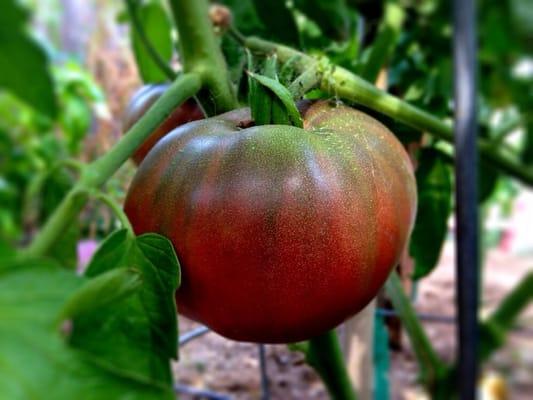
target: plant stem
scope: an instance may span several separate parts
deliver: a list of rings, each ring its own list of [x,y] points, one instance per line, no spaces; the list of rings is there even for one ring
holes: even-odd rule
[[[404,325],[410,339],[413,350],[417,358],[420,368],[421,379],[425,386],[430,392],[435,386],[438,380],[442,379],[445,375],[447,371],[447,366],[437,355],[428,338],[415,312],[409,299],[405,294],[398,273],[394,272],[389,277],[385,286],[387,295],[389,296]]]
[[[225,60],[220,48],[208,15],[208,0],[170,0],[171,7],[178,30],[181,56],[185,72],[194,72],[200,75],[205,91],[199,92],[199,98],[208,115],[215,115],[236,108],[238,104],[229,76]]]
[[[533,299],[533,273],[529,272],[518,284],[501,302],[497,308],[486,321],[482,322],[481,327],[481,341],[480,348],[482,360],[486,360],[494,351],[503,345],[507,331],[512,328],[518,315],[526,308]]]
[[[173,81],[176,77],[176,73],[163,59],[159,53],[154,47],[147,36],[141,22],[140,22],[137,10],[137,6],[134,0],[126,0],[127,9],[132,25],[140,40],[143,45],[150,56],[154,62],[158,67],[165,75],[169,80]]]
[[[298,99],[303,97],[307,92],[316,87],[320,80],[320,74],[316,68],[309,68],[301,74],[292,82],[288,88],[294,98]]]
[[[116,201],[110,196],[101,192],[96,194],[95,198],[101,201],[108,206],[118,220],[121,224],[123,228],[127,229],[130,234],[134,235],[133,227],[132,226],[125,213]]]
[[[313,367],[321,377],[327,388],[332,398],[336,400],[356,400],[357,396],[352,385],[345,366],[345,361],[339,343],[337,334],[335,330],[331,330],[326,333],[314,338],[310,340],[304,351],[307,363]]]
[[[316,78],[320,88],[326,92],[351,102],[357,103],[382,113],[418,130],[431,133],[438,138],[453,144],[454,139],[452,125],[443,121],[429,113],[379,89],[367,81],[343,68],[332,64],[326,59],[318,60],[289,47],[252,37],[245,40],[245,46],[250,50],[262,53],[276,53],[280,62],[286,62],[291,59],[300,73],[312,68],[317,68],[320,73]],[[478,138],[477,143],[482,157],[503,171],[518,179],[529,186],[533,186],[533,169],[524,167],[513,155],[505,153],[493,147],[489,140]]]
[[[143,116],[111,150],[84,168],[79,181],[65,197],[27,249],[23,252],[23,256],[29,257],[36,256],[44,256],[77,216],[87,201],[89,192],[105,183],[148,137],[173,111],[187,99],[195,95],[201,85],[200,77],[196,74],[185,74],[180,76]]]

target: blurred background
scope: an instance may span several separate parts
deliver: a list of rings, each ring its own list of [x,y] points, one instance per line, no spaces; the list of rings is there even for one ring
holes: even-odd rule
[[[31,13],[27,28],[34,41],[43,49],[49,61],[46,67],[57,97],[57,118],[51,120],[42,109],[30,104],[17,91],[2,89],[4,80],[0,77],[0,242],[25,244],[70,185],[73,178],[68,172],[48,174],[60,159],[88,161],[107,151],[122,135],[122,114],[132,95],[144,83],[132,45],[132,34],[123,2],[104,0],[20,0]],[[389,3],[401,10],[401,28],[389,32],[397,38],[385,74],[389,91],[443,118],[450,118],[452,82],[450,10],[444,1],[407,1],[391,2],[352,1],[340,24],[324,23],[310,10],[296,8],[294,12],[304,49],[312,53],[324,53],[336,62],[357,72],[371,53],[365,45],[382,34],[381,22],[387,15]],[[495,144],[517,152],[527,166],[533,161],[533,4],[528,0],[485,1],[479,1],[479,94],[480,134],[493,139]],[[480,165],[481,179],[479,208],[484,230],[482,247],[484,260],[481,314],[487,315],[504,296],[533,266],[533,191],[486,165]],[[181,349],[181,359],[174,369],[177,382],[200,388],[207,388],[242,399],[257,399],[261,396],[256,345],[230,342],[211,332]],[[435,264],[415,273],[424,279],[405,280],[415,305],[439,354],[448,361],[455,355],[453,214],[445,215],[443,246],[437,246]],[[504,347],[483,366],[484,387],[502,395],[493,399],[533,399],[533,307],[528,307]],[[383,373],[392,399],[424,399],[417,383],[417,365],[407,340],[397,329],[394,318],[385,317],[385,348],[394,350],[384,356],[376,349],[374,353],[376,376]],[[305,365],[300,354],[289,352],[285,346],[267,346],[267,368],[273,399],[326,399],[326,391],[313,371]],[[78,242],[76,252],[64,257],[76,257],[82,269],[100,240],[117,227],[114,217],[105,208],[89,206],[84,211],[79,226],[83,239]],[[107,184],[108,191],[120,202],[136,168],[129,161]],[[430,139],[397,126],[401,139],[415,149]],[[451,154],[450,147],[440,141],[433,146],[444,154]],[[194,322],[182,320],[182,333],[196,326]],[[239,27],[247,34],[255,30],[252,25]],[[412,264],[402,273],[409,277],[415,268]],[[446,164],[444,173],[451,180],[451,167]],[[174,53],[171,62],[178,67],[179,61]],[[451,181],[448,197],[451,202]]]

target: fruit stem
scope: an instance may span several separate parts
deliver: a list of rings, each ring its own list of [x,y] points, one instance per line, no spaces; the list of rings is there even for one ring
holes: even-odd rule
[[[276,53],[281,63],[291,61],[300,73],[316,67],[320,73],[315,78],[320,89],[336,97],[368,107],[423,132],[428,132],[438,138],[453,144],[454,140],[452,124],[445,122],[429,113],[379,89],[369,82],[345,69],[332,63],[325,58],[317,59],[289,47],[253,37],[245,38],[244,44],[249,50],[261,53],[269,54]],[[504,172],[528,185],[533,187],[533,169],[523,166],[515,155],[495,148],[489,140],[482,138],[478,138],[477,143],[481,155],[485,160],[494,165]],[[310,86],[313,82],[307,82]]]
[[[194,72],[199,74],[202,80],[203,88],[198,97],[209,117],[214,115],[234,109],[238,106],[237,100],[229,75],[226,63],[213,28],[208,12],[208,0],[169,0],[174,19],[178,30],[181,58],[185,72]]]
[[[80,179],[64,198],[29,246],[21,253],[21,257],[34,257],[46,255],[53,245],[61,236],[83,208],[88,199],[88,193],[104,184],[150,135],[172,112],[187,99],[195,95],[201,87],[201,81],[199,75],[190,73],[179,76],[169,88],[125,135],[105,154],[91,163],[83,167]]]
[[[304,351],[307,363],[312,366],[321,377],[327,388],[333,400],[356,400],[357,396],[352,385],[345,366],[345,361],[342,353],[337,334],[335,330],[331,330],[326,333],[309,340],[308,345],[304,347]]]

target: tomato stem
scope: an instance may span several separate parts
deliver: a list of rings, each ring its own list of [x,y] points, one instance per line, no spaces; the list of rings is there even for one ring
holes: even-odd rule
[[[390,117],[418,130],[430,133],[436,137],[453,144],[454,140],[452,124],[444,121],[425,111],[379,89],[369,82],[345,69],[332,63],[325,58],[321,59],[314,58],[292,48],[250,36],[244,42],[244,46],[253,51],[267,54],[276,53],[280,62],[286,62],[290,60],[299,72],[304,72],[313,67],[317,68],[320,73],[319,86],[322,90],[332,95],[351,102],[363,105]],[[514,154],[495,147],[488,139],[478,138],[477,142],[481,156],[504,172],[528,185],[533,187],[533,169],[524,167]]]
[[[185,72],[197,72],[201,77],[204,90],[199,93],[198,97],[209,117],[214,115],[234,109],[238,106],[237,99],[229,75],[226,63],[209,17],[207,0],[169,0],[179,35],[179,41],[181,53],[181,60]]]
[[[180,105],[187,99],[195,95],[200,88],[201,84],[200,77],[196,74],[185,74],[178,77],[169,88],[113,148],[108,152],[88,165],[83,167],[80,179],[58,206],[29,246],[20,256],[25,257],[31,257],[44,256],[57,241],[72,222],[77,216],[88,200],[88,193],[104,184],[167,117],[171,114],[174,109]]]
[[[120,222],[123,228],[127,229],[134,236],[134,232],[132,226],[125,213],[117,202],[110,196],[102,192],[97,192],[94,198],[101,201],[106,205],[107,205],[112,212],[115,216]]]

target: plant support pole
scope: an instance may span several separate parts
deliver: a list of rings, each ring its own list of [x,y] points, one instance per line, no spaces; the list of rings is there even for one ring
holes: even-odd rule
[[[457,334],[458,344],[458,366],[457,373],[459,398],[463,400],[475,400],[478,372],[478,287],[479,283],[478,270],[479,263],[478,240],[477,177],[477,158],[476,135],[477,122],[476,107],[476,36],[475,6],[473,0],[453,0],[453,24],[454,92],[455,119],[454,128],[455,143],[456,221],[456,281],[458,328]]]

